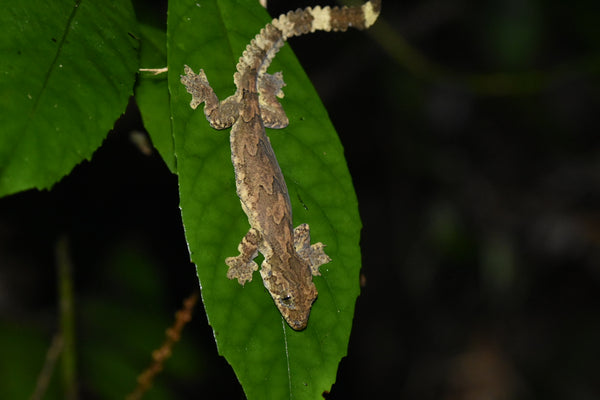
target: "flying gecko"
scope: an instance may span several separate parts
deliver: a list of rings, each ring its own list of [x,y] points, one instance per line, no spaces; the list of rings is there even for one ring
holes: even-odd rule
[[[292,229],[292,211],[287,186],[264,127],[278,129],[286,127],[289,121],[277,97],[283,97],[282,87],[285,86],[281,72],[269,75],[266,71],[273,58],[288,38],[316,31],[345,31],[349,27],[365,29],[374,23],[380,12],[381,0],[373,0],[356,7],[319,7],[300,9],[283,14],[265,26],[246,48],[239,60],[233,77],[237,92],[220,102],[210,85],[203,70],[196,74],[186,65],[181,80],[192,97],[190,105],[192,109],[205,102],[204,113],[211,126],[216,129],[232,128],[230,135],[231,158],[234,168],[237,194],[250,225],[250,229],[238,246],[239,255],[225,259],[228,268],[227,277],[238,281],[242,285],[251,280],[258,266],[254,260],[259,251],[264,257],[260,272],[265,286],[286,322],[295,330],[303,330],[307,325],[311,308],[318,295],[312,276],[320,275],[319,267],[331,261],[322,243],[310,244],[310,229],[306,223]]]

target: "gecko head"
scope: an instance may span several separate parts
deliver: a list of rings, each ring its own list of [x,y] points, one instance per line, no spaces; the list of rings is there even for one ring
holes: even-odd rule
[[[285,320],[291,328],[298,331],[306,328],[308,321],[312,305],[317,297],[318,293],[308,269],[307,268],[308,276],[302,276],[305,274],[299,274],[297,270],[289,269],[269,268],[265,269],[264,264],[261,273],[265,287],[271,295],[276,306]]]
[[[299,288],[289,289],[277,294],[272,293],[272,296],[278,309],[286,321],[293,329],[298,331],[306,328],[308,321],[312,305],[317,297],[317,291],[315,285],[310,281],[310,285],[301,289]]]
[[[270,292],[279,311],[287,323],[296,331],[300,331],[306,327],[312,305],[317,298],[317,289],[311,281],[308,287],[298,288],[288,288],[278,292]]]

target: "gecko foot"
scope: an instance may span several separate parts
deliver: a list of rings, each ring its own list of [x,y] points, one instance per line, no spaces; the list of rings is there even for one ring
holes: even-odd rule
[[[226,263],[229,267],[227,274],[228,279],[237,279],[239,284],[243,285],[247,282],[252,281],[252,276],[254,271],[258,270],[258,265],[253,261],[246,261],[242,255],[235,257],[230,257],[225,260]]]
[[[319,242],[310,246],[310,229],[308,224],[302,224],[294,229],[294,246],[299,256],[309,263],[312,275],[320,276],[319,267],[331,261],[331,259],[324,251],[325,245]]]
[[[200,104],[205,103],[204,112],[211,126],[216,129],[224,129],[230,127],[237,119],[239,103],[236,96],[230,96],[222,102],[219,102],[218,98],[211,87],[203,70],[201,68],[198,74],[195,74],[189,66],[184,65],[185,75],[182,75],[180,81],[185,85],[186,89],[192,96],[190,107],[195,110]]]
[[[184,68],[185,75],[182,75],[180,80],[185,86],[189,94],[192,94],[192,99],[190,103],[190,108],[195,109],[208,98],[214,94],[209,84],[206,76],[202,68],[197,75],[189,66],[185,65]]]
[[[260,240],[260,234],[252,227],[243,238],[238,247],[239,255],[235,257],[228,257],[225,261],[229,268],[226,276],[230,279],[238,279],[239,284],[243,285],[247,282],[251,281],[253,272],[258,269],[258,265],[253,261],[258,254],[258,244]]]
[[[264,73],[259,75],[258,82],[259,100],[261,113],[261,117],[265,126],[274,129],[281,129],[289,125],[289,120],[282,106],[276,98],[283,98],[284,96],[282,89],[285,85],[281,71],[274,74],[270,74]]]

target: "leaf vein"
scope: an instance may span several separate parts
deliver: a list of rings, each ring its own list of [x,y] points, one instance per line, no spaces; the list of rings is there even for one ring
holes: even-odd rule
[[[283,333],[285,350],[286,356],[286,360],[288,376],[289,394],[289,398],[292,399],[293,395],[292,390],[291,371],[289,354],[288,349],[287,334],[286,329],[286,325],[285,321],[282,316],[282,319],[281,317]]]
[[[74,18],[78,9],[80,5],[83,0],[76,0],[70,15],[67,21],[65,29],[58,45],[56,53],[54,58],[50,64],[46,73],[39,93],[35,100],[31,111],[30,116],[34,115],[37,109],[41,99],[42,95],[46,89],[50,80],[50,77],[55,69],[58,59],[61,54],[67,37]]]

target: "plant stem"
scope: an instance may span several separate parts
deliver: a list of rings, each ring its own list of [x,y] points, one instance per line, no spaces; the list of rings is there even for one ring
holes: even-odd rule
[[[77,396],[76,359],[75,336],[74,299],[72,276],[72,265],[69,253],[69,242],[67,236],[63,235],[59,239],[56,246],[56,257],[58,276],[58,285],[60,320],[60,328],[63,340],[63,349],[61,362],[63,383],[65,392],[65,399],[70,400],[75,400]]]

